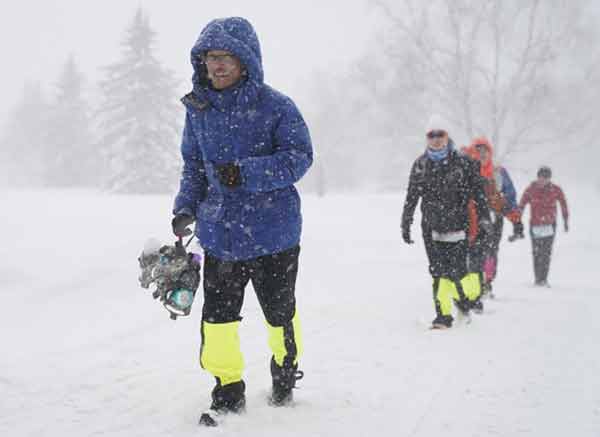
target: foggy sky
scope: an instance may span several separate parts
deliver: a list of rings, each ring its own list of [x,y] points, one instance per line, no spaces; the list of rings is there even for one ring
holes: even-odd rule
[[[138,6],[142,7],[149,17],[152,28],[157,32],[157,55],[166,67],[172,69],[183,82],[181,92],[189,88],[192,69],[189,60],[189,51],[202,28],[213,18],[238,15],[249,19],[255,27],[262,44],[266,82],[302,100],[299,84],[310,80],[317,70],[324,71],[336,69],[352,60],[357,52],[363,49],[373,31],[365,0],[311,0],[275,2],[271,0],[222,0],[215,2],[180,0],[124,0],[103,2],[74,0],[22,0],[18,2],[4,2],[0,14],[0,52],[2,56],[2,72],[0,110],[0,122],[4,122],[8,112],[20,97],[24,83],[28,80],[40,80],[47,94],[52,93],[60,71],[69,54],[75,55],[76,61],[88,80],[88,87],[93,88],[102,75],[101,67],[120,59],[120,44]]]

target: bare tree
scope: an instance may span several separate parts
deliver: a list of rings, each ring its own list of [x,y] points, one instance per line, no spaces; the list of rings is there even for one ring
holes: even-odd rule
[[[564,137],[574,131],[568,119],[556,106],[558,99],[554,87],[556,80],[555,72],[572,42],[573,30],[583,2],[560,0],[442,0],[427,2],[412,0],[398,1],[372,0],[373,5],[388,22],[385,32],[390,34],[383,49],[388,57],[400,68],[411,70],[416,86],[425,90],[425,105],[432,112],[439,113],[468,137],[485,133],[490,138],[503,158],[525,147]],[[412,53],[410,62],[406,62],[406,52]]]

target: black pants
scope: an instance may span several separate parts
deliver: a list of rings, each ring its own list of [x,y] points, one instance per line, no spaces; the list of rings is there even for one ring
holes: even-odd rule
[[[232,262],[225,262],[207,254],[204,265],[204,301],[202,314],[203,320],[213,323],[224,323],[241,320],[240,315],[243,303],[246,286],[251,279],[266,320],[273,326],[282,326],[293,318],[295,311],[295,286],[298,268],[298,261],[300,246],[282,252],[246,261]]]
[[[433,241],[431,229],[423,227],[423,237],[426,251],[429,263],[429,272],[433,278],[439,278],[444,277],[456,281],[460,281],[468,272],[467,266],[468,248],[467,240],[451,243]]]
[[[535,280],[536,283],[545,282],[547,281],[549,270],[554,239],[554,235],[547,237],[539,238],[535,238],[531,234],[533,260]]]
[[[491,215],[493,215],[494,219],[491,230],[491,234],[489,237],[488,244],[491,256],[497,256],[503,232],[504,219],[503,216],[492,211],[491,210]]]
[[[503,217],[493,212],[490,213],[494,215],[495,220],[492,225],[490,233],[482,235],[481,233],[477,236],[473,244],[469,246],[468,253],[468,268],[469,272],[480,272],[483,278],[484,267],[486,260],[490,257],[494,259],[493,265],[494,265],[493,271],[487,273],[490,277],[488,278],[490,282],[494,280],[497,272],[498,254],[503,231]],[[487,282],[482,279],[482,283]]]
[[[487,245],[483,238],[479,234],[475,239],[475,240],[472,244],[468,246],[468,260],[467,264],[469,273],[470,272],[478,273],[482,272],[487,250]]]
[[[239,341],[238,329],[246,286],[251,280],[268,325],[269,345],[273,353],[272,361],[277,364],[273,370],[286,365],[291,369],[295,366],[302,350],[302,345],[299,321],[296,311],[295,286],[298,269],[299,245],[279,253],[260,257],[251,260],[235,262],[227,262],[206,254],[204,266],[204,300],[202,312],[202,344],[200,356],[200,362],[203,368],[212,373],[223,386],[241,381],[244,364]]]
[[[488,256],[491,256],[494,260],[494,271],[493,269],[491,280],[494,280],[497,273],[498,265],[498,259],[499,249],[502,237],[503,231],[504,220],[502,216],[495,213],[491,213],[495,215],[495,220],[492,226],[492,230],[489,243],[489,251]]]

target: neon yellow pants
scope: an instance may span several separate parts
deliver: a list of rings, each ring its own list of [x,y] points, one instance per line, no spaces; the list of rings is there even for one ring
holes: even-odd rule
[[[267,327],[269,334],[268,342],[275,361],[279,366],[283,365],[284,358],[288,356],[292,359],[293,364],[297,364],[299,356],[303,353],[303,344],[299,318],[296,312],[291,322],[284,326],[275,327],[266,322]]]
[[[238,332],[240,322],[236,321],[227,323],[211,323],[204,321],[202,323],[202,345],[200,355],[200,363],[202,367],[219,379],[222,385],[230,384],[241,380],[244,366],[244,362],[240,347],[240,342]]]
[[[435,299],[436,308],[438,305],[442,315],[451,315],[453,299],[460,300],[460,296],[455,283],[451,280],[447,278],[440,278],[434,299]],[[465,296],[470,302],[475,300],[481,295],[481,287],[478,273],[467,273],[460,281]]]
[[[237,321],[226,323],[211,323],[202,321],[202,345],[200,355],[200,363],[203,368],[219,379],[222,385],[230,384],[241,380],[244,367],[244,361],[241,351],[238,330],[241,322]],[[302,352],[303,347],[299,317],[296,313],[290,323],[284,326],[271,326],[267,321],[268,337],[268,343],[276,363],[281,366],[286,356],[292,359],[293,363],[297,363],[298,359]]]

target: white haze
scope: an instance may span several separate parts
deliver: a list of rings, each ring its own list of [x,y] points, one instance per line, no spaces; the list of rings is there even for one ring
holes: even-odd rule
[[[70,54],[85,77],[84,91],[92,113],[99,106],[98,82],[103,79],[104,67],[121,59],[121,44],[137,8],[141,7],[156,35],[156,56],[164,67],[172,70],[179,81],[173,92],[176,97],[190,89],[191,69],[188,52],[203,26],[212,18],[236,15],[247,17],[255,26],[262,45],[266,81],[295,99],[308,121],[317,154],[317,162],[302,185],[309,191],[403,190],[410,163],[422,149],[423,127],[431,112],[453,112],[452,105],[430,92],[439,86],[435,75],[419,85],[420,63],[438,60],[435,52],[415,51],[410,38],[390,18],[410,19],[410,8],[429,10],[433,19],[443,20],[447,4],[464,5],[461,27],[469,32],[469,19],[483,3],[469,0],[454,3],[440,0],[425,4],[412,0],[397,2],[382,0],[275,2],[265,0],[205,2],[146,0],[112,2],[44,1],[26,0],[3,7],[0,17],[0,51],[3,60],[0,87],[0,135],[4,132],[26,83],[39,82],[46,100],[55,97],[57,80]],[[528,2],[497,2],[508,9],[528,11],[528,4],[538,6],[536,29],[560,41],[560,30],[548,17],[572,16],[562,46],[550,44],[540,54],[557,57],[541,70],[536,106],[517,93],[507,132],[503,135],[498,160],[509,167],[517,178],[531,179],[541,164],[552,165],[556,176],[600,187],[595,164],[600,155],[591,145],[600,126],[596,114],[600,107],[600,53],[595,22],[600,18],[598,3],[592,0]],[[496,136],[490,129],[456,129],[450,132],[457,144],[466,144],[475,133]],[[519,129],[519,120],[540,118],[525,140],[513,145],[510,139]],[[0,136],[0,170],[10,164],[15,152],[1,154],[11,146],[11,135]],[[445,40],[448,29],[430,21],[415,27]],[[509,44],[527,34],[516,27],[512,36],[510,19],[503,23]],[[11,171],[26,175],[42,165],[13,164]],[[453,95],[449,86],[444,87],[452,102],[460,110],[460,89]],[[482,92],[474,90],[473,111],[478,114]],[[10,185],[12,176],[0,177],[0,185]],[[20,130],[39,130],[33,121]],[[35,105],[26,111],[35,120]],[[172,150],[178,146],[174,142],[164,146]],[[46,153],[55,146],[47,144]]]
[[[162,0],[127,0],[103,2],[68,0],[24,0],[17,2],[5,2],[0,8],[0,51],[2,62],[0,116],[4,118],[21,93],[22,86],[26,80],[39,80],[48,87],[53,84],[69,54],[73,54],[91,83],[98,80],[101,68],[115,61],[119,54],[120,44],[137,8],[141,7],[147,13],[152,27],[157,33],[158,58],[182,79],[181,93],[189,88],[191,73],[189,52],[200,31],[213,18],[231,16],[244,16],[254,24],[261,41],[266,79],[269,83],[285,92],[297,95],[303,93],[299,82],[305,82],[317,69],[336,70],[347,63],[365,47],[374,27],[365,0],[333,0],[325,2],[314,0],[272,2],[268,0],[251,1],[227,0],[216,2],[177,0],[166,2]]]

